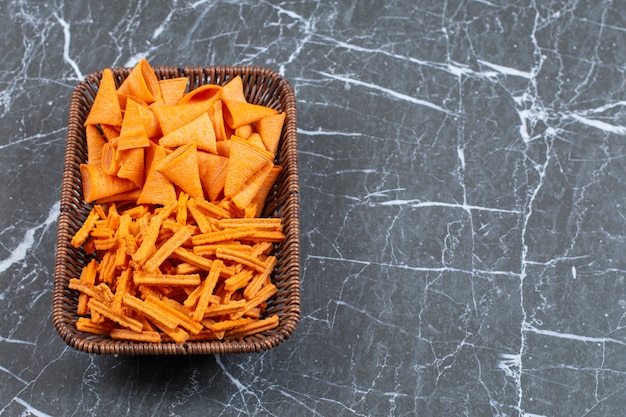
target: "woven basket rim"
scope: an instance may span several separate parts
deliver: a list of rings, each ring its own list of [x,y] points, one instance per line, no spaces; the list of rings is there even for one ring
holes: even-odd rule
[[[83,123],[104,69],[93,72],[79,82],[72,93],[68,115],[68,126],[61,194],[61,212],[59,216],[56,246],[52,308],[52,318],[54,326],[61,337],[69,346],[81,351],[98,354],[143,355],[190,355],[258,352],[276,347],[290,337],[295,330],[300,318],[299,200],[298,170],[297,161],[296,101],[292,88],[288,81],[275,71],[261,66],[239,66],[153,66],[158,79],[188,76],[191,89],[206,83],[222,84],[237,75],[241,75],[246,93],[252,95],[251,102],[259,100],[269,100],[271,106],[278,107],[287,114],[277,157],[283,162],[284,168],[275,190],[271,206],[275,206],[275,215],[281,217],[285,226],[286,240],[277,247],[276,252],[280,259],[275,271],[281,269],[279,290],[270,309],[279,316],[278,328],[257,335],[219,341],[191,341],[181,344],[172,342],[148,343],[121,341],[80,332],[76,329],[75,322],[76,293],[68,288],[70,276],[75,276],[87,257],[69,246],[71,237],[86,215],[87,208],[92,206],[82,200],[77,167],[87,157]],[[125,78],[132,68],[126,67],[110,68],[116,77]]]

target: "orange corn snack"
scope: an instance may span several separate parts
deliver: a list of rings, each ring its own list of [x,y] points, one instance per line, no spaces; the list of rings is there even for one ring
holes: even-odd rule
[[[87,164],[81,164],[80,166],[84,195],[84,200],[89,203],[102,198],[111,196],[137,188],[136,184],[129,180],[106,174],[101,168],[91,166]]]
[[[205,152],[198,152],[197,156],[198,160],[199,171],[201,184],[206,198],[210,201],[215,201],[218,199],[224,188],[229,159],[226,157]]]
[[[249,179],[257,172],[273,161],[273,155],[265,150],[251,145],[241,138],[233,137],[230,139],[231,145],[231,149],[228,168],[225,181],[224,190],[225,197],[233,197],[239,192],[247,180]]]
[[[164,104],[167,105],[177,105],[184,95],[187,87],[188,81],[187,77],[179,77],[177,78],[159,80],[159,84]]]
[[[98,129],[95,125],[88,125],[85,130],[86,132],[86,138],[88,153],[87,159],[89,164],[93,166],[102,166],[102,151],[104,146],[107,141],[102,135]]]
[[[137,204],[149,204],[166,205],[170,202],[176,200],[176,192],[174,184],[155,168],[166,157],[167,153],[164,148],[152,143],[147,153],[146,170],[147,172],[145,181],[140,195],[137,200]]]
[[[80,166],[84,200],[95,205],[70,243],[94,258],[77,277],[69,280],[69,288],[78,293],[76,326],[79,331],[107,336],[112,339],[146,343],[183,343],[189,340],[217,340],[244,336],[278,327],[279,317],[271,314],[272,300],[278,291],[271,278],[278,261],[272,253],[275,244],[285,239],[280,219],[260,218],[265,202],[282,170],[274,161],[286,114],[271,108],[246,102],[242,77],[235,77],[223,86],[206,84],[187,92],[189,81],[185,76],[161,81],[144,58],[133,69],[117,90],[112,71],[105,70],[85,127],[88,161]]]
[[[203,104],[204,108],[207,110],[221,97],[222,87],[214,84],[205,84],[191,91],[187,94],[182,97],[177,104],[195,104],[199,103]]]
[[[207,113],[202,113],[199,117],[169,133],[159,139],[159,145],[168,148],[176,148],[191,143],[195,143],[198,150],[201,150],[213,153],[217,153],[216,142],[216,138],[212,123]]]
[[[195,143],[190,143],[176,149],[175,151],[165,157],[155,168],[159,172],[172,182],[181,188],[187,194],[195,198],[199,198],[203,196],[203,192],[199,174],[197,154],[197,149]]]
[[[127,99],[132,98],[139,102],[150,104],[162,99],[159,84],[156,76],[152,68],[144,57],[135,66],[129,75],[120,86],[117,90],[117,95],[121,107],[125,109]]]
[[[283,125],[287,114],[284,112],[278,114],[267,116],[257,121],[256,126],[263,143],[268,151],[276,155]]]
[[[86,126],[91,125],[102,124],[116,126],[121,126],[122,122],[122,113],[119,101],[117,95],[115,82],[113,74],[110,69],[103,69],[102,76],[98,90],[93,104],[84,124]]]
[[[221,96],[223,100],[232,101],[246,102],[244,91],[242,76],[235,76],[225,84],[222,88],[222,92]]]
[[[226,123],[230,128],[235,129],[243,125],[250,124],[269,116],[277,114],[277,110],[268,107],[245,102],[237,101],[223,100],[227,111],[224,112],[224,119]]]

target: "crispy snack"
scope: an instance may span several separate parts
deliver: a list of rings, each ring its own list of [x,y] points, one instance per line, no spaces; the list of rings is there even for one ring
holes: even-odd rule
[[[225,218],[197,214],[199,201],[181,194],[180,200],[164,207],[140,205],[120,211],[115,204],[94,207],[83,227],[77,232],[76,243],[90,241],[100,250],[100,257],[92,259],[83,269],[79,278],[70,280],[69,287],[79,293],[79,303],[77,328],[81,331],[137,342],[156,343],[167,341],[182,343],[187,340],[203,340],[239,337],[278,323],[275,319],[255,325],[263,316],[267,303],[278,290],[271,282],[271,274],[276,264],[276,257],[271,255],[273,243],[261,241],[255,243],[255,234],[272,233],[282,234],[282,225],[279,219],[261,218]],[[203,218],[218,230],[203,234],[195,218]],[[215,243],[200,245],[208,239]],[[181,210],[187,211],[187,216],[181,216]],[[179,222],[185,217],[184,225]]]
[[[271,279],[277,258],[271,253],[275,243],[285,240],[280,219],[260,218],[266,198],[283,168],[273,162],[285,115],[271,108],[246,102],[242,78],[237,76],[223,86],[207,84],[186,93],[188,79],[158,80],[146,59],[140,61],[117,90],[111,71],[105,70],[86,128],[89,156],[88,162],[80,166],[85,201],[95,205],[71,241],[72,245],[93,256],[78,278],[69,280],[69,288],[78,293],[76,326],[79,331],[108,336],[113,339],[147,343],[183,343],[188,340],[212,340],[246,336],[278,326],[278,316],[267,314],[267,307],[277,290]]]

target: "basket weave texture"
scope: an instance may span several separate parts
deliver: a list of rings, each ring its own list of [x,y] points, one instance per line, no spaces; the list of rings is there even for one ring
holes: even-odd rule
[[[69,109],[67,138],[62,183],[55,263],[52,314],[53,323],[59,334],[69,346],[85,352],[99,354],[148,355],[212,354],[257,352],[275,347],[290,337],[299,321],[300,311],[299,216],[299,200],[295,95],[289,83],[277,73],[266,68],[250,66],[217,66],[213,67],[153,67],[158,79],[188,77],[189,91],[206,84],[224,85],[235,76],[242,76],[246,98],[251,103],[267,106],[286,113],[286,118],[275,162],[283,167],[283,171],[268,196],[263,216],[281,218],[286,239],[275,247],[274,254],[277,258],[277,264],[271,279],[279,290],[268,304],[266,315],[276,314],[279,318],[279,325],[275,329],[247,337],[217,341],[191,341],[181,344],[171,342],[157,343],[143,343],[114,340],[106,337],[80,332],[75,328],[78,293],[68,288],[70,279],[79,277],[82,269],[91,259],[80,249],[75,249],[70,243],[72,237],[83,223],[93,206],[83,201],[81,178],[79,166],[87,161],[87,144],[83,124],[92,106],[102,75],[102,71],[92,73],[77,85],[72,95]],[[129,74],[132,68],[111,68],[118,87]]]

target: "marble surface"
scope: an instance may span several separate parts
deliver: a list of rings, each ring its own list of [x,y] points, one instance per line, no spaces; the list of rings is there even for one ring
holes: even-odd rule
[[[449,2],[400,0],[302,1],[68,1],[0,0],[0,247],[0,416],[245,416],[602,416],[623,414],[626,401],[626,185],[626,3],[622,0],[607,1],[465,0]],[[109,66],[131,66],[144,56],[154,65],[261,65],[277,70],[292,83],[298,104],[301,218],[302,316],[295,334],[276,348],[259,354],[146,358],[90,355],[65,346],[51,322],[52,279],[68,105],[74,86],[89,73]]]

